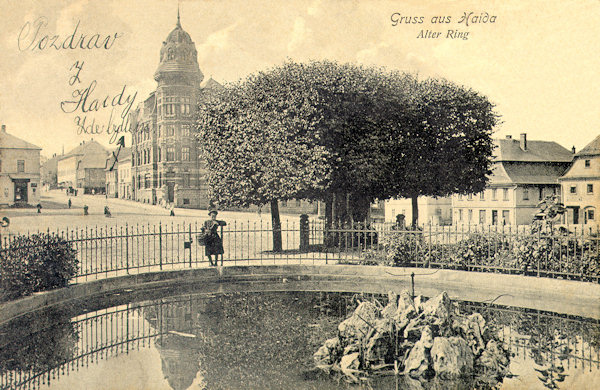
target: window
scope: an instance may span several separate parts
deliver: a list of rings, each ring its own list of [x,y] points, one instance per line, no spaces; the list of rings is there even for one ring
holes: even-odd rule
[[[164,112],[165,116],[174,116],[177,110],[178,102],[178,98],[174,97],[165,97],[165,101],[164,108],[165,106]]]
[[[181,106],[181,113],[184,115],[189,115],[191,111],[191,99],[188,97],[183,97],[182,100],[183,100],[183,104]]]
[[[473,211],[474,210],[470,209],[468,211],[468,222],[470,223],[472,220],[473,215]]]
[[[1,161],[2,162],[0,159],[0,173],[2,171],[1,167],[2,167]]]
[[[480,194],[480,200],[485,200],[485,191],[481,191]]]
[[[503,200],[509,200],[509,190],[507,189],[503,189]]]
[[[182,127],[182,136],[189,136],[190,134],[190,125],[188,124],[183,124]]]
[[[167,126],[167,134],[165,135],[169,136],[173,136],[175,131],[174,125],[171,125]]]
[[[592,194],[593,192],[593,184],[587,184],[587,192],[588,194]]]
[[[25,172],[25,161],[23,160],[17,160],[17,172]]]
[[[157,134],[158,137],[161,137],[162,131],[162,125],[158,125],[158,129]]]
[[[185,205],[189,205],[190,203],[189,199],[187,198],[183,198],[183,204]]]
[[[175,151],[174,147],[168,147],[167,150],[167,161],[174,161],[175,159]]]
[[[529,200],[529,192],[528,188],[523,188],[523,200]]]
[[[509,210],[503,210],[502,213],[503,224],[506,225],[506,224],[510,224],[509,218],[510,214]]]
[[[493,189],[492,190],[492,200],[497,200],[497,189],[495,188]]]
[[[539,187],[539,200],[541,201],[543,198],[543,187]]]
[[[460,209],[458,211],[458,220],[461,221],[463,220],[463,213],[462,211],[464,210]]]
[[[595,216],[594,214],[594,210],[593,209],[589,209],[587,212],[587,219],[590,220],[594,220]]]
[[[283,207],[287,207],[287,200],[282,200],[281,202],[281,206]]]
[[[468,201],[469,200],[472,200],[473,198],[473,196],[470,192],[467,196]]]
[[[492,225],[497,225],[498,223],[498,211],[496,210],[492,210]]]
[[[182,150],[182,160],[185,161],[189,161],[190,157],[190,148],[188,147],[183,147]]]
[[[589,160],[585,160],[585,168],[590,168],[591,164],[591,161]]]
[[[570,189],[570,194],[577,194],[577,187],[575,186],[571,186]]]
[[[296,200],[296,207],[301,207],[301,200]]]
[[[151,182],[150,174],[146,174],[144,180],[144,187],[146,188],[150,188],[150,180]]]
[[[463,199],[463,195],[462,194],[458,194],[458,200],[462,200]]]
[[[479,210],[479,224],[484,225],[486,222],[486,210]]]
[[[161,153],[162,155],[161,150],[161,149],[159,146],[157,149],[157,158],[158,162],[161,162],[161,157],[162,159]]]

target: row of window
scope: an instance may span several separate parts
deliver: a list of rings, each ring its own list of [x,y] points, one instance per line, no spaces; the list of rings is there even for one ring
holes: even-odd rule
[[[172,125],[165,125],[163,130],[163,125],[158,125],[157,133],[157,137],[170,137],[175,135],[176,131],[176,126],[171,124]],[[140,131],[142,132],[132,134],[134,144],[142,142],[151,139],[150,131]],[[190,136],[191,130],[191,124],[181,124],[181,136]]]
[[[137,183],[134,179],[134,189],[149,188],[153,188],[162,187],[166,183],[166,179],[165,179],[160,171],[158,175],[158,180],[154,181],[152,179],[152,175],[148,173],[143,176],[138,174],[137,179]],[[185,187],[189,187],[191,182],[191,173],[184,171],[181,176],[182,176],[182,185]]]
[[[18,173],[22,173],[25,172],[25,160],[17,160],[17,171]],[[2,172],[2,160],[0,160],[0,172]]]
[[[491,190],[491,199],[493,200],[497,200],[498,198],[498,189],[494,188],[492,189]],[[504,188],[502,192],[503,196],[503,200],[509,200],[509,189],[505,188]],[[481,200],[485,200],[485,191],[483,191],[479,193],[479,199]],[[473,200],[473,194],[468,194],[467,196],[467,200]],[[463,200],[463,196],[464,195],[460,194],[458,196],[458,200]]]
[[[500,222],[498,218],[499,216],[499,210],[491,210],[491,215],[492,219],[491,224],[493,225],[497,225],[501,222],[503,225],[510,224],[510,210],[501,210],[502,219]],[[463,216],[463,209],[457,209],[458,221],[461,222],[474,223],[473,209],[468,209],[466,215],[467,216]],[[479,210],[478,221],[479,224],[487,224],[487,210]]]
[[[537,196],[538,200],[544,199],[545,194],[544,187],[538,187],[536,190],[524,187],[522,189],[522,200],[531,200],[532,192],[535,193],[537,192]],[[498,189],[493,188],[490,190],[491,194],[491,200],[498,200]],[[509,200],[509,189],[505,188],[502,191],[502,200],[507,201]],[[486,200],[485,195],[486,191],[479,192],[479,200]],[[467,194],[467,200],[473,200],[473,194]],[[458,200],[463,200],[463,195],[458,194]],[[556,188],[551,188],[552,194],[556,194]]]
[[[159,97],[157,105],[158,116],[175,116],[178,112],[182,115],[191,115],[191,97],[165,97],[164,100]]]
[[[589,194],[593,194],[594,192],[594,188],[593,184],[586,184],[586,193]],[[578,188],[577,190],[577,185],[573,185],[571,186],[570,187],[570,191],[569,189],[570,194],[577,194]]]
[[[177,161],[176,156],[176,152],[175,147],[166,147],[166,153],[164,153],[161,147],[157,147],[156,162],[160,162],[164,159],[168,162],[173,161]],[[134,153],[133,165],[140,165],[152,163],[152,154],[150,149],[145,149],[139,152]],[[181,161],[190,161],[190,147],[181,147]]]

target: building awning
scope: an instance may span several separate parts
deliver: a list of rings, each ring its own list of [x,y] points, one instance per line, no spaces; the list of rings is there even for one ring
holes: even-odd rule
[[[21,175],[9,174],[8,176],[11,180],[16,181],[29,181],[36,178],[33,178],[29,175]]]

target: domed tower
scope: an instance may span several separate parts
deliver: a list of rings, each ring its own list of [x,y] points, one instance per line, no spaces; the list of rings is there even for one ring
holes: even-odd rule
[[[184,84],[198,89],[203,79],[203,75],[199,68],[197,60],[197,51],[195,45],[190,36],[181,26],[179,10],[175,29],[171,31],[162,45],[160,52],[160,63],[155,73],[154,78],[158,82],[159,86],[178,85]]]
[[[156,104],[156,139],[154,179],[157,185],[157,203],[170,204],[177,207],[205,207],[206,195],[200,191],[201,182],[197,143],[193,130],[194,116],[200,92],[200,84],[204,77],[198,65],[196,47],[189,34],[182,28],[178,11],[176,26],[168,35],[160,50],[160,62],[154,76],[158,84],[155,94]]]

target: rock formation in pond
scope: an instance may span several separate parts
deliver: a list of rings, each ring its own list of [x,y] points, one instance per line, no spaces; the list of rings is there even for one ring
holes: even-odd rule
[[[485,319],[478,313],[468,315],[461,314],[445,292],[426,301],[420,296],[413,299],[406,290],[399,295],[389,292],[388,304],[384,307],[376,302],[361,302],[352,314],[338,326],[338,335],[326,341],[314,354],[316,366],[327,372],[338,372],[353,383],[370,373],[388,372],[402,374],[407,380],[423,384],[445,380],[452,380],[462,377],[474,378],[479,387],[495,387],[508,373],[509,355],[496,335],[486,324]]]

